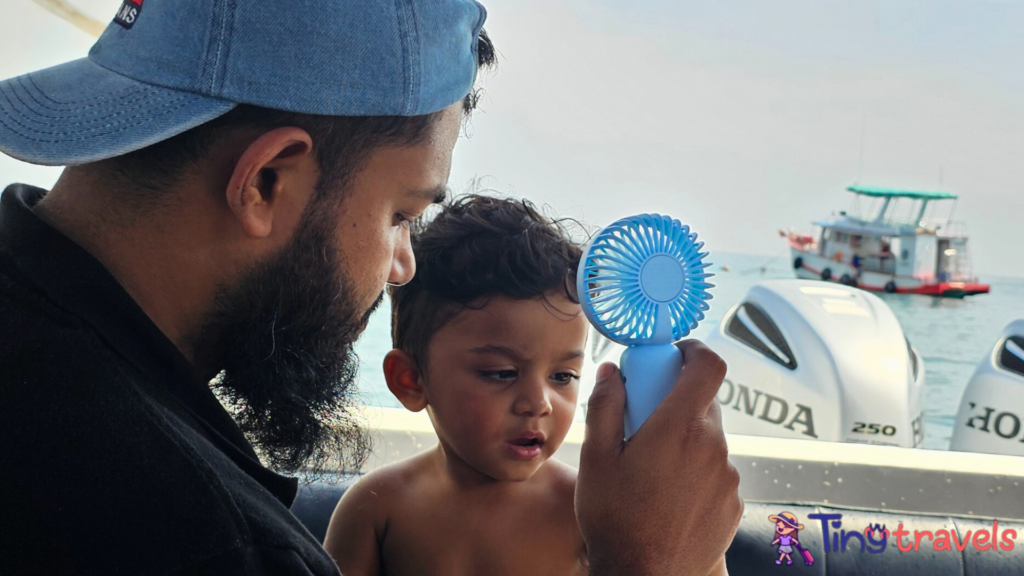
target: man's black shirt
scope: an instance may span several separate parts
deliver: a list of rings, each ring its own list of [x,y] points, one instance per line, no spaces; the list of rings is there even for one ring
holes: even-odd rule
[[[296,494],[297,482],[263,467],[249,443],[205,383],[197,379],[187,361],[97,259],[37,217],[31,210],[46,191],[16,184],[0,195],[0,574],[338,574],[333,562],[288,509]]]

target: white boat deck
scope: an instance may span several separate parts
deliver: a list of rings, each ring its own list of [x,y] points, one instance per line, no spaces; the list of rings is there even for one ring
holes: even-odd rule
[[[928,450],[857,444],[749,436],[729,434],[730,458],[741,474],[741,494],[747,501],[804,504],[816,504],[845,508],[926,514],[1024,520],[1024,457]],[[374,454],[364,467],[365,472],[406,458],[436,445],[437,439],[426,414],[396,409],[367,409],[364,417],[373,431],[375,443]],[[575,422],[555,458],[577,467],[584,434],[584,424]]]

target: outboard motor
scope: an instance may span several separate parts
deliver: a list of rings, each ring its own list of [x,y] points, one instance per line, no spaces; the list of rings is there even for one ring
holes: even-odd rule
[[[1024,456],[1024,363],[1024,319],[1019,319],[1008,325],[991,351],[978,366],[964,391],[955,421],[950,450],[993,453]]]
[[[878,297],[855,288],[823,282],[800,280],[762,281],[751,288],[739,305],[730,310],[706,343],[728,362],[727,376],[718,394],[725,430],[731,433],[918,447],[923,441],[921,400],[924,378],[923,359],[907,340],[893,311]]]

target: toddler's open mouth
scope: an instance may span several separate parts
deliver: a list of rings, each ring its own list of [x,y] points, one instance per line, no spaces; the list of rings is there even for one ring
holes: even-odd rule
[[[530,460],[540,456],[542,448],[544,444],[544,435],[539,433],[529,432],[523,434],[516,438],[507,442],[511,454],[514,458],[524,460]]]

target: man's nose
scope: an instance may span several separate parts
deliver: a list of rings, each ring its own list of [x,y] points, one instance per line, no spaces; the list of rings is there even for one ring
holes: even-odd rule
[[[391,268],[388,280],[388,284],[399,286],[407,283],[414,277],[416,270],[415,256],[414,256],[407,232],[403,237],[402,241],[397,245],[393,255]]]

